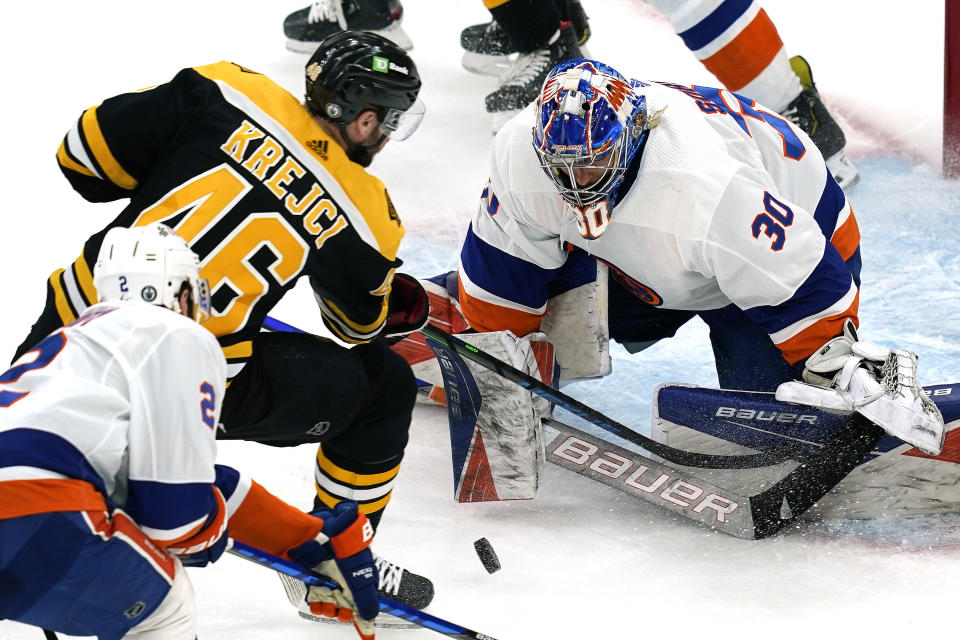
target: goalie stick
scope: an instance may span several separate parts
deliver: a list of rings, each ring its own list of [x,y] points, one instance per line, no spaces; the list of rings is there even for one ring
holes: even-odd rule
[[[635,431],[581,402],[546,384],[531,375],[507,364],[462,340],[432,325],[427,325],[418,331],[436,344],[442,345],[513,382],[535,394],[605,430],[625,440],[642,447],[668,461],[681,466],[720,469],[749,469],[773,465],[791,458],[791,451],[776,451],[737,455],[719,455],[696,453],[674,448],[654,440]]]
[[[760,539],[779,531],[814,504],[852,471],[883,436],[883,430],[858,414],[853,414],[849,422],[835,432],[820,450],[807,458],[781,480],[756,495],[744,496],[615,445],[568,425],[553,421],[551,427],[564,438],[547,458],[552,462],[622,491],[647,500],[711,527],[741,538]],[[440,358],[446,387],[449,376],[459,369],[462,376],[470,373],[459,354],[463,352],[474,361],[583,418],[631,441],[630,434],[650,444],[639,444],[664,458],[663,451],[695,464],[673,463],[682,466],[702,466],[717,468],[717,460],[742,461],[719,469],[754,468],[782,461],[785,457],[754,454],[743,456],[715,456],[695,454],[663,445],[632,430],[532,377],[428,324],[419,332],[427,337],[432,349],[454,367],[452,372]],[[297,328],[268,317],[263,326],[271,330],[303,332]],[[657,478],[648,485],[637,481],[650,470],[659,471]],[[569,455],[559,455],[565,442],[575,450],[566,450]],[[579,453],[574,453],[578,444],[572,437],[586,444]],[[620,457],[611,459],[602,457],[608,452]],[[456,395],[447,390],[448,401]],[[627,470],[632,472],[621,481]]]
[[[442,344],[515,383],[592,423],[675,464],[683,466],[720,469],[744,469],[766,467],[791,458],[791,451],[770,451],[753,454],[731,455],[704,454],[685,451],[658,442],[635,431],[531,376],[501,361],[432,325],[426,325],[418,331],[436,344]],[[301,329],[268,316],[264,320],[263,327],[271,331],[282,331],[304,333]]]
[[[624,492],[643,499],[730,535],[750,539],[764,538],[778,531],[793,521],[825,495],[854,468],[882,437],[883,431],[857,413],[827,441],[821,450],[807,458],[781,479],[757,494],[748,496],[727,489],[692,474],[633,452],[556,420],[545,420],[544,442],[548,461]],[[470,401],[458,391],[469,388],[469,370],[453,345],[462,341],[456,339],[440,342],[431,338],[428,342],[440,361],[448,403]],[[451,414],[468,411],[470,407],[450,407]],[[483,353],[487,362],[498,363],[493,357]],[[501,362],[509,370],[525,375]]]
[[[399,602],[380,596],[380,611],[408,621],[416,625],[459,640],[497,640],[491,636],[460,626]],[[232,554],[302,581],[311,586],[324,586],[334,588],[339,588],[333,581],[300,565],[243,543],[233,540],[232,546],[227,550]]]

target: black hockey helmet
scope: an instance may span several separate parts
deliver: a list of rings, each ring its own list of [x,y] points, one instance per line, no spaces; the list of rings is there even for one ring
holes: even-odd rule
[[[403,139],[413,132],[423,115],[422,104],[416,99],[421,86],[419,74],[413,61],[401,48],[382,36],[367,31],[342,31],[323,40],[306,65],[306,104],[312,113],[340,126],[350,123],[364,110],[371,109],[376,110],[384,135],[395,139]],[[411,109],[416,103],[419,108]]]

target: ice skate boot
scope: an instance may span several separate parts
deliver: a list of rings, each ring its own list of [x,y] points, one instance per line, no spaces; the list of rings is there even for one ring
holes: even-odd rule
[[[509,69],[501,86],[485,98],[487,112],[491,115],[494,133],[513,116],[536,99],[550,70],[559,63],[568,59],[582,57],[581,49],[577,43],[572,24],[566,21],[560,28],[546,48],[537,50],[527,54],[520,54]]]
[[[374,32],[390,40],[405,50],[411,50],[413,46],[412,41],[402,28],[402,19],[403,9],[399,0],[321,0],[286,16],[284,23],[284,32],[287,38],[287,48],[292,51],[303,53],[313,53],[321,42],[330,35],[345,30],[362,30]]]
[[[375,554],[374,559],[379,574],[378,595],[417,609],[424,609],[432,602],[434,595],[434,586],[430,579],[410,571]],[[289,601],[297,608],[299,616],[307,620],[318,622],[337,623],[337,620],[312,614],[305,600],[307,585],[297,578],[278,573]],[[380,628],[406,628],[416,626],[400,618],[382,613],[376,620],[376,626]]]
[[[501,76],[509,67],[518,50],[517,45],[495,19],[487,23],[469,26],[461,32],[461,45],[464,50],[462,64],[468,71],[486,75]],[[557,0],[557,5],[562,21],[570,21],[573,25],[578,44],[582,46],[588,40],[590,33],[588,18],[579,0]]]
[[[781,114],[806,132],[818,148],[825,159],[827,167],[841,188],[845,189],[855,186],[859,180],[859,173],[855,166],[845,157],[844,150],[846,140],[843,131],[828,111],[821,99],[812,78],[812,73],[808,62],[802,56],[795,56],[790,59],[791,67],[800,79],[803,90],[787,107]]]

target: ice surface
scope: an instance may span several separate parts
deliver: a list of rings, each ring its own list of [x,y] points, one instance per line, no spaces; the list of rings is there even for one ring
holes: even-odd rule
[[[960,595],[960,520],[955,516],[805,523],[770,540],[750,542],[721,535],[556,467],[546,467],[541,494],[535,501],[470,505],[454,504],[445,414],[439,408],[417,408],[405,462],[375,546],[380,554],[432,577],[438,590],[431,612],[504,640],[596,638],[745,638],[928,637],[956,631],[950,609]],[[861,295],[863,332],[871,340],[917,351],[923,383],[960,380],[960,253],[958,184],[939,178],[943,37],[942,2],[764,1],[790,52],[806,55],[828,104],[835,106],[848,133],[848,149],[863,178],[850,195],[863,232],[864,284]],[[44,281],[51,270],[75,259],[82,239],[114,217],[119,204],[92,205],[75,195],[59,174],[53,156],[61,138],[83,109],[111,95],[165,81],[181,68],[227,58],[268,74],[299,95],[304,56],[285,51],[280,24],[298,2],[206,1],[125,2],[113,1],[24,3],[1,22],[4,74],[2,178],[5,230],[0,236],[0,262],[5,272],[3,353],[11,354],[43,305]],[[485,181],[489,126],[482,97],[494,88],[494,79],[469,74],[460,67],[459,30],[488,18],[480,0],[405,0],[405,28],[413,39],[428,113],[420,131],[407,142],[389,145],[372,169],[387,185],[408,232],[402,252],[408,272],[425,277],[455,267],[458,240]],[[197,594],[200,639],[355,638],[352,629],[301,622],[287,603],[278,579],[256,566],[228,557],[209,569],[191,571]],[[590,53],[637,77],[709,84],[714,80],[690,55],[662,17],[637,0],[583,0],[591,21]],[[710,349],[703,326],[691,323],[674,338],[634,358],[617,350],[611,378],[565,389],[622,421],[646,429],[653,387],[663,380],[715,385]],[[221,459],[247,470],[275,493],[304,508],[311,504],[313,446],[277,450],[248,443],[223,443]],[[277,317],[308,329],[320,326],[310,298],[300,288],[277,309]],[[478,537],[490,539],[504,568],[488,576],[471,547]],[[0,621],[0,640],[39,639],[40,630]],[[386,639],[441,637],[427,631],[383,630],[377,636]]]

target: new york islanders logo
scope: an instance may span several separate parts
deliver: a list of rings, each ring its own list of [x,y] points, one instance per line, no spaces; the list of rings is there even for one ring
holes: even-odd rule
[[[602,261],[606,263],[611,270],[612,276],[628,291],[641,300],[653,306],[659,306],[663,304],[663,299],[657,292],[650,287],[632,278],[616,267],[607,261]]]

